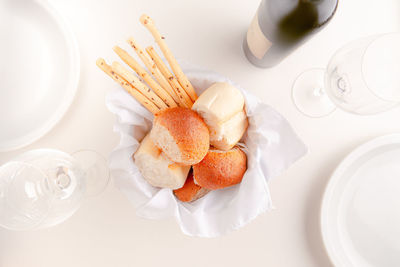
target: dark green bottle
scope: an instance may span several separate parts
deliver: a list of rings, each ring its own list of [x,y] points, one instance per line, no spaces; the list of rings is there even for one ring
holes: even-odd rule
[[[244,39],[243,49],[246,56],[250,62],[259,67],[265,68],[274,66],[283,60],[289,54],[314,34],[323,28],[330,20],[334,14],[337,8],[338,0],[262,0],[262,1]]]

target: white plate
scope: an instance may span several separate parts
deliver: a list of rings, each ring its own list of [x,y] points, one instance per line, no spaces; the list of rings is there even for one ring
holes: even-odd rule
[[[374,139],[360,146],[347,156],[337,168],[331,178],[324,195],[321,212],[321,230],[326,249],[332,261],[336,266],[351,267],[400,267],[400,134],[394,134]]]
[[[73,100],[77,88],[79,77],[79,55],[76,40],[67,26],[60,16],[45,0],[0,0],[0,32],[2,36],[0,46],[0,152],[15,149],[30,144],[45,134],[60,120]]]

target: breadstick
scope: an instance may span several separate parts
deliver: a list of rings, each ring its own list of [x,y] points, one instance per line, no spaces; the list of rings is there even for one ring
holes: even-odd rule
[[[148,57],[134,39],[131,37],[127,41],[135,51],[140,58],[151,73],[156,79],[161,86],[171,95],[176,103],[180,106],[184,105],[183,104],[180,100],[178,96],[168,82],[161,73],[158,69],[156,65]]]
[[[197,99],[197,95],[192,85],[186,76],[183,72],[175,58],[164,40],[165,38],[159,32],[155,26],[153,20],[148,16],[144,14],[140,17],[140,21],[150,32],[159,46],[164,55],[168,62],[178,81],[190,97],[193,102]]]
[[[140,103],[153,114],[157,114],[160,110],[157,106],[138,91],[134,88],[131,85],[112,70],[111,66],[107,65],[104,59],[100,58],[96,60],[96,65],[108,75],[115,81],[118,83],[129,93]]]
[[[157,96],[154,92],[143,83],[141,82],[137,76],[129,71],[125,68],[119,63],[117,62],[113,62],[112,65],[112,70],[113,70],[133,87],[135,88],[142,94],[152,101],[157,106],[162,110],[166,109],[169,107],[162,100],[162,99]]]
[[[177,80],[172,74],[168,68],[164,63],[160,57],[156,52],[152,46],[146,48],[147,53],[151,56],[152,60],[154,61],[158,68],[164,76],[168,81],[184,104],[185,107],[191,108],[193,104],[190,98],[186,93]]]
[[[121,48],[117,46],[116,45],[113,49],[119,57],[137,73],[161,99],[166,103],[168,107],[176,107],[177,105],[174,100],[169,93],[156,82],[139,63],[124,50]]]

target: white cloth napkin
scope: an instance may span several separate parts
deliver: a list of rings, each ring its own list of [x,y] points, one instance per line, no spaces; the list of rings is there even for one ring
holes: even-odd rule
[[[242,227],[260,214],[272,208],[272,204],[268,184],[269,179],[275,177],[306,153],[306,147],[293,131],[287,121],[278,113],[251,94],[221,75],[194,67],[183,67],[184,71],[199,94],[215,82],[228,82],[240,89],[246,98],[246,110],[249,121],[249,127],[243,141],[248,161],[248,168],[241,183],[228,188],[212,191],[202,198],[192,203],[184,203],[177,200],[170,189],[163,189],[152,187],[143,178],[132,160],[132,156],[137,149],[141,140],[151,128],[153,115],[144,108],[121,88],[112,90],[106,98],[106,104],[109,110],[117,116],[117,121],[114,126],[114,130],[120,134],[120,144],[115,148],[110,157],[110,169],[118,188],[125,194],[135,207],[137,215],[150,219],[161,219],[174,216],[183,233],[191,236],[210,237],[216,237]]]

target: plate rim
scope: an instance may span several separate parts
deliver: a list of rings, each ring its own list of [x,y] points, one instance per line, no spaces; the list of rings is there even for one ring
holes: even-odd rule
[[[397,133],[388,134],[376,137],[368,141],[363,143],[355,148],[342,159],[333,172],[329,180],[324,189],[321,203],[320,212],[319,224],[324,248],[329,258],[331,263],[335,266],[344,266],[342,261],[338,258],[334,248],[333,248],[329,233],[330,231],[329,223],[327,217],[328,217],[329,209],[328,207],[333,196],[334,189],[349,166],[351,166],[356,160],[370,151],[384,145],[400,143],[400,132],[395,132]]]
[[[48,13],[57,25],[57,26],[65,40],[66,46],[71,55],[69,59],[70,64],[71,74],[67,84],[66,85],[66,96],[59,107],[55,111],[41,127],[33,132],[27,133],[20,139],[24,141],[15,144],[0,146],[0,152],[7,152],[16,150],[32,144],[44,136],[54,128],[59,123],[71,106],[75,98],[79,86],[81,62],[78,43],[75,35],[69,23],[48,0],[33,0]]]

